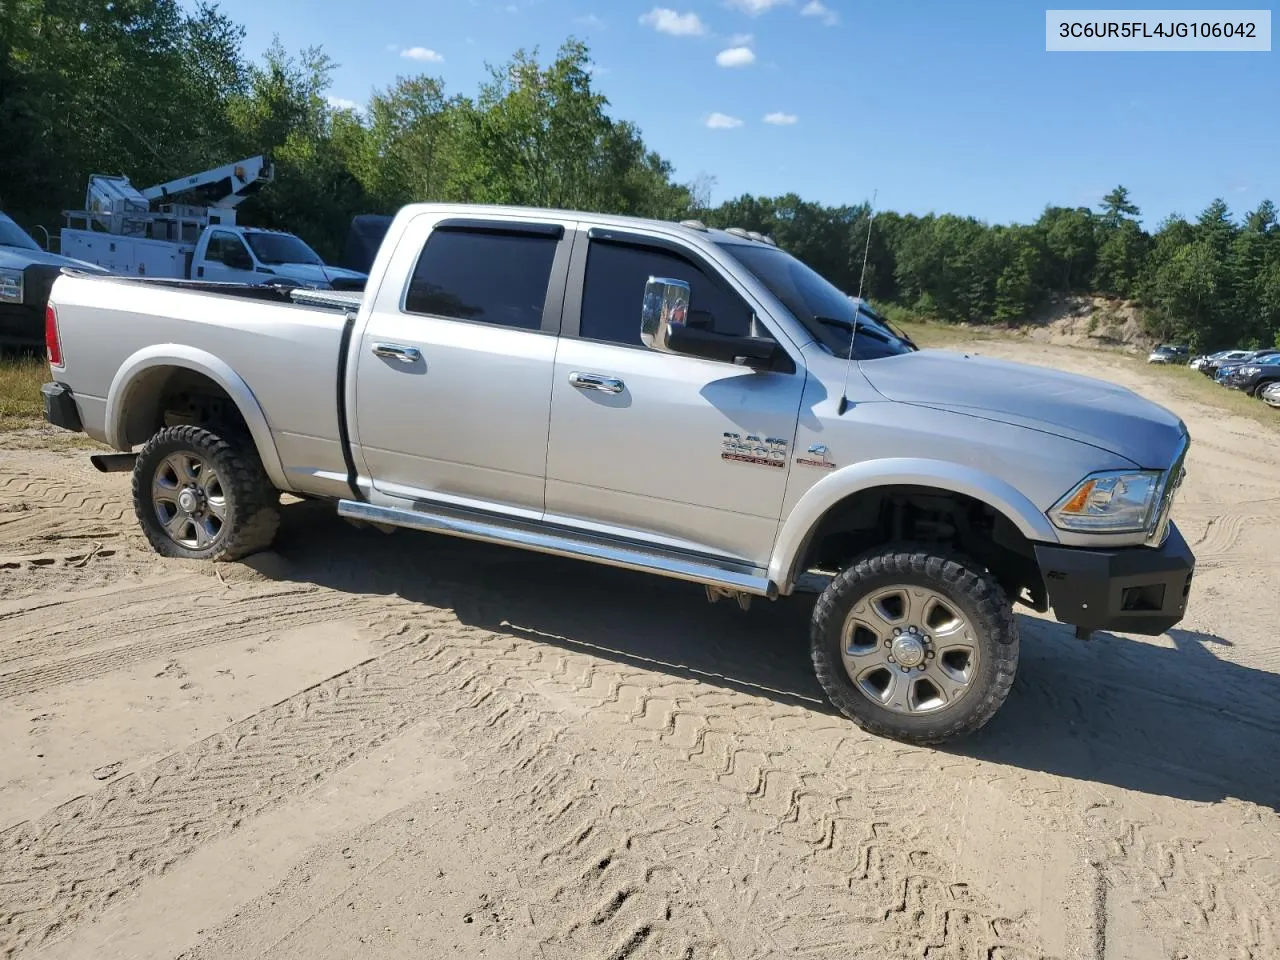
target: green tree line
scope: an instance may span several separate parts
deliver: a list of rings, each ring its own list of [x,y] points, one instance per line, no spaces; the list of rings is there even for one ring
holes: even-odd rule
[[[593,87],[591,55],[584,44],[569,39],[549,62],[519,50],[472,93],[451,92],[440,77],[402,76],[357,110],[332,105],[327,96],[335,63],[319,48],[289,54],[278,42],[256,63],[244,54],[244,30],[212,4],[157,0],[0,0],[0,207],[28,228],[41,224],[55,235],[64,209],[81,207],[89,173],[124,174],[144,186],[262,152],[272,155],[277,180],[241,207],[243,222],[290,229],[331,259],[339,252],[352,216],[430,199],[561,207],[740,226],[767,233],[841,287],[922,316],[952,322],[1015,324],[1026,320],[1053,294],[1098,293],[1141,301],[1152,335],[1202,347],[1280,343],[1280,237],[1275,206],[1267,200],[1237,220],[1219,198],[1192,221],[1173,215],[1149,233],[1125,187],[1116,187],[1097,208],[1048,206],[1033,224],[992,225],[970,217],[871,212],[866,204],[828,206],[795,196],[741,196],[712,207],[708,196],[713,177],[678,183],[671,164],[646,146],[636,125],[610,116],[608,101]]]

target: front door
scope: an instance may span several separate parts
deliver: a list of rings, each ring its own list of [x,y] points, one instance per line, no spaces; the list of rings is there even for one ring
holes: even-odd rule
[[[262,277],[254,273],[254,261],[243,239],[235,233],[224,230],[214,230],[211,235],[205,251],[202,275],[195,278],[219,282],[251,283],[258,282]]]
[[[407,290],[381,287],[359,342],[353,442],[375,489],[395,497],[432,499],[537,516],[543,511],[547,433],[554,360],[572,226],[542,221],[497,222],[463,219],[436,221],[440,214],[424,214],[406,226],[385,276],[410,276]]]
[[[671,249],[593,238],[570,275],[583,276],[580,311],[568,308],[553,381],[546,495],[547,516],[613,533],[640,537],[661,545],[722,555],[764,566],[772,549],[785,491],[804,380],[803,369],[760,373],[734,364],[650,351],[641,345],[639,331],[644,287],[651,276],[684,280],[690,284],[689,321],[723,333],[766,335],[747,303],[708,265]]]

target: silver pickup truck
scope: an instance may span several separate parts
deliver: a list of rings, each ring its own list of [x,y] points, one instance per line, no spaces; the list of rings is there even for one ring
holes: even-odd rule
[[[47,420],[125,451],[95,458],[100,469],[131,470],[136,519],[162,555],[227,561],[269,547],[276,532],[280,491],[329,500],[351,521],[453,535],[663,575],[705,585],[709,599],[779,598],[818,584],[811,629],[812,664],[832,703],[866,730],[916,743],[937,743],[973,731],[990,719],[1009,693],[1020,653],[1014,603],[1053,613],[1084,636],[1097,629],[1158,635],[1184,616],[1195,560],[1169,516],[1190,438],[1178,417],[1124,389],[1091,379],[948,351],[919,350],[875,313],[765,238],[747,231],[550,210],[420,203],[400,210],[379,249],[363,296],[64,273],[54,283],[46,326],[53,381],[43,387]]]

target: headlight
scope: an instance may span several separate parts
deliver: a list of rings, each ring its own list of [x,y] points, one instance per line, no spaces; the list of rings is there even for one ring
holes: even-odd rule
[[[1142,471],[1136,472],[1108,471],[1092,474],[1083,480],[1053,507],[1049,515],[1054,524],[1063,529],[1084,532],[1115,533],[1140,532],[1147,529],[1161,487],[1162,471]]]
[[[24,297],[23,274],[21,270],[5,269],[0,269],[0,302],[17,303],[22,303]]]
[[[1239,375],[1248,377],[1257,375],[1260,371],[1260,367],[1254,366],[1245,366],[1240,368],[1236,371]]]

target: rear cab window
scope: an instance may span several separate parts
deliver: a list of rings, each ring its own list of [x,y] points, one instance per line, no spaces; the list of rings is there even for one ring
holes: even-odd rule
[[[404,303],[404,312],[531,331],[540,331],[560,238],[557,232],[524,232],[514,223],[509,231],[478,227],[438,227],[432,230],[412,272]]]

